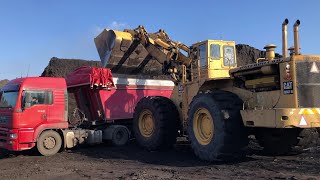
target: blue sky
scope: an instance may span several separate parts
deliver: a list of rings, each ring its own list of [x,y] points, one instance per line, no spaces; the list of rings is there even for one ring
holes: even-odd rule
[[[76,58],[92,60],[99,60],[93,41],[94,37],[104,28],[110,28],[122,30],[124,28],[134,28],[141,24],[150,32],[156,31],[161,28],[166,30],[172,39],[190,45],[195,42],[207,39],[217,39],[234,40],[238,43],[248,44],[257,48],[262,49],[266,44],[271,43],[278,45],[277,52],[281,52],[281,24],[285,18],[289,18],[289,45],[293,44],[292,26],[297,18],[301,21],[300,29],[301,51],[305,54],[320,54],[319,44],[320,40],[320,0],[303,1],[293,0],[278,0],[260,1],[253,0],[233,1],[212,0],[204,1],[187,1],[177,0],[147,1],[143,0],[135,1],[115,1],[95,0],[89,1],[73,0],[65,1],[61,0],[49,1],[31,0],[27,1],[3,0],[0,4],[0,79],[10,79],[27,75],[30,65],[29,76],[38,76],[48,64],[51,57],[68,58]]]

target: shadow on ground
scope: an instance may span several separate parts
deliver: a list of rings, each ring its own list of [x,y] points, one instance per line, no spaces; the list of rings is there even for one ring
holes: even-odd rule
[[[216,162],[212,163],[203,161],[196,157],[193,152],[189,144],[185,142],[178,142],[173,149],[165,151],[148,151],[143,149],[136,144],[133,139],[128,145],[121,147],[114,147],[110,145],[106,144],[97,145],[97,146],[79,148],[74,150],[68,150],[67,153],[75,153],[87,156],[92,158],[103,159],[114,159],[131,160],[149,164],[182,167],[205,166],[215,164],[215,165],[224,164],[236,164],[242,162],[253,161],[256,159],[248,157],[240,159],[236,161],[228,162]]]

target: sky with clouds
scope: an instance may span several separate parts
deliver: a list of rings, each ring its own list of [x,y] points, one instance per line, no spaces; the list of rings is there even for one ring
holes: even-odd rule
[[[319,41],[320,43],[320,10],[320,1],[316,0],[303,1],[293,0],[281,0],[257,1],[253,0],[235,1],[208,0],[188,1],[176,0],[148,1],[144,0],[136,1],[114,1],[94,0],[90,1],[74,0],[37,1],[33,0],[24,1],[12,0],[10,1],[0,1],[0,79],[11,79],[22,76],[39,76],[47,65],[51,57],[84,59],[91,60],[100,60],[93,41],[94,37],[105,28],[121,30],[125,28],[134,28],[141,24],[145,26],[148,31],[154,32],[160,29],[165,29],[172,39],[191,45],[196,42],[207,39],[217,39],[234,40],[238,43],[248,44],[257,48],[262,49],[266,44],[273,43],[278,45],[277,52],[281,52],[281,24],[285,18],[289,18],[289,45],[293,44],[292,26],[297,18],[301,19],[300,35],[302,53],[309,54],[320,54]]]

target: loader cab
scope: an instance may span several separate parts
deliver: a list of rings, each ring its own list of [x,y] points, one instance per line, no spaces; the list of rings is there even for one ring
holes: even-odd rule
[[[235,43],[234,41],[212,40],[205,40],[207,41],[202,41],[193,45],[193,49],[197,49],[197,58],[199,62],[200,75],[201,79],[207,79],[226,78],[230,78],[229,70],[237,67],[236,58]]]

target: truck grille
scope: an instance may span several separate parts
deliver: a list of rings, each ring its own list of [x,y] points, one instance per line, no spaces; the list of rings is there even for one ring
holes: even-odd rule
[[[0,116],[0,124],[8,124],[9,123],[11,118],[9,117],[11,116]]]
[[[0,145],[6,143],[8,138],[8,132],[0,130]]]
[[[297,93],[298,103],[299,107],[320,107],[320,99],[319,101],[320,93],[320,62],[300,61],[301,62],[296,62],[296,67]],[[318,73],[315,71],[318,70]]]

